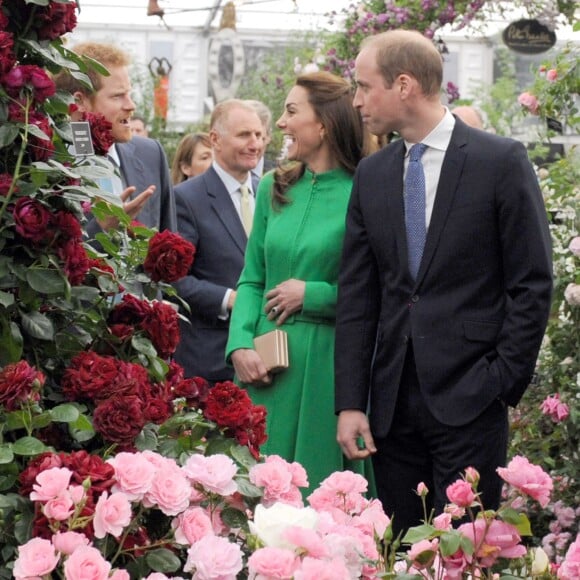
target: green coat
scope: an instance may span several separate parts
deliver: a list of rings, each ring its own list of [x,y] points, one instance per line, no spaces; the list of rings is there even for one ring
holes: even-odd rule
[[[275,323],[268,320],[264,311],[266,293],[280,283],[291,278],[306,281],[303,311],[289,317],[280,328],[287,331],[290,368],[275,376],[271,386],[259,388],[245,385],[254,403],[267,407],[267,426],[268,440],[262,448],[262,453],[279,455],[287,460],[300,462],[309,474],[310,491],[314,490],[322,480],[337,470],[352,469],[362,473],[363,463],[348,464],[336,441],[336,417],[334,413],[334,344],[338,270],[345,228],[345,219],[353,178],[342,169],[316,175],[307,170],[302,177],[287,193],[290,203],[277,210],[272,209],[271,196],[273,174],[267,174],[261,181],[258,189],[253,227],[246,250],[245,263],[238,286],[226,352],[227,359],[238,348],[253,348],[253,338],[275,328]]]

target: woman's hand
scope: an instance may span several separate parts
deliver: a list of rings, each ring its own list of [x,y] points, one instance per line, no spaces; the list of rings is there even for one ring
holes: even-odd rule
[[[265,306],[265,310],[269,320],[275,320],[278,326],[282,325],[287,318],[291,315],[302,310],[304,299],[306,282],[302,280],[290,279],[279,284],[266,294],[267,302]]]
[[[241,382],[255,386],[265,386],[271,384],[272,380],[272,376],[268,372],[261,358],[255,350],[251,349],[238,349],[232,352],[231,357],[235,372],[238,378]]]

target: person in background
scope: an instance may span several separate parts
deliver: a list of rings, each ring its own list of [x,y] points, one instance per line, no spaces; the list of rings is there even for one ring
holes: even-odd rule
[[[288,159],[293,162],[265,175],[259,185],[253,230],[247,248],[245,265],[239,282],[226,353],[235,368],[237,381],[247,388],[254,403],[266,405],[268,440],[261,450],[266,454],[277,454],[289,461],[299,461],[307,471],[311,490],[334,471],[350,468],[363,472],[363,463],[346,461],[336,441],[336,418],[333,412],[334,381],[332,369],[338,268],[344,232],[344,221],[356,166],[365,153],[365,132],[359,115],[352,105],[352,92],[349,82],[326,71],[300,76],[286,98],[284,112],[276,124],[288,141]],[[270,375],[253,345],[253,338],[278,327],[288,333],[289,368],[274,376]]]
[[[335,357],[337,437],[347,457],[364,458],[372,454],[378,494],[387,514],[394,517],[394,534],[421,523],[424,511],[416,490],[422,481],[429,490],[426,513],[441,513],[448,502],[445,490],[470,466],[480,473],[478,489],[485,508],[497,509],[503,485],[495,470],[505,462],[508,442],[508,405],[515,406],[532,380],[537,356],[550,312],[552,281],[550,232],[538,181],[522,143],[468,127],[441,104],[442,58],[431,41],[417,32],[397,29],[365,39],[355,63],[356,92],[354,102],[370,132],[381,136],[396,130],[402,138],[362,161],[358,168],[346,221],[346,234],[339,276]]]
[[[147,127],[145,119],[141,116],[137,115],[133,115],[130,121],[130,125],[133,136],[145,137],[149,136]]]
[[[452,114],[459,118],[466,124],[471,127],[479,129],[484,130],[484,124],[482,115],[479,110],[472,106],[457,106],[451,110]]]
[[[88,62],[88,74],[94,90],[89,89],[66,70],[55,76],[56,87],[73,95],[78,110],[71,115],[72,120],[78,120],[86,112],[102,114],[112,125],[112,134],[114,142],[107,155],[118,170],[112,184],[113,192],[121,197],[126,214],[144,225],[159,230],[176,230],[176,215],[174,198],[167,160],[161,144],[156,140],[133,136],[129,122],[136,107],[130,96],[132,89],[129,73],[130,60],[127,54],[114,45],[91,42],[76,45],[72,50],[77,54],[94,59],[108,69],[110,76],[100,75]],[[116,217],[108,217],[103,220],[91,219],[85,227],[90,239],[99,231],[113,229],[119,225]]]
[[[253,109],[241,100],[232,99],[218,103],[212,113],[209,133],[214,159],[211,167],[204,173],[175,186],[179,233],[197,247],[195,259],[188,275],[174,285],[179,295],[189,306],[191,312],[185,313],[188,321],[180,321],[181,339],[175,354],[175,360],[184,368],[186,377],[200,376],[212,383],[233,379],[233,370],[225,361],[225,348],[228,335],[230,313],[236,299],[236,285],[243,266],[248,234],[252,226],[256,181],[251,174],[261,155],[263,138],[261,121]]]
[[[210,138],[207,133],[192,133],[184,136],[179,143],[175,153],[171,169],[171,176],[173,184],[177,185],[190,178],[198,175],[204,172],[211,166],[213,158]]]
[[[266,158],[265,154],[268,146],[272,139],[272,113],[268,107],[262,102],[258,100],[251,100],[249,99],[245,101],[252,106],[259,116],[262,123],[264,134],[264,141],[262,154],[259,162],[257,166],[253,171],[254,174],[259,180],[263,174],[269,171],[275,167],[275,163]]]

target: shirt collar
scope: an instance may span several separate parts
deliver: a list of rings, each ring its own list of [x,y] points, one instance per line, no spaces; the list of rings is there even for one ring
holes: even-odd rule
[[[109,150],[107,154],[116,164],[119,168],[121,164],[119,156],[116,148],[116,144],[114,143],[113,143]]]
[[[241,183],[230,174],[226,171],[214,160],[212,163],[212,166],[222,181],[228,192],[230,196],[239,191],[240,185],[245,185],[249,188],[250,192],[253,192],[251,177],[251,172],[249,172],[245,181]]]
[[[447,150],[455,124],[455,119],[447,107],[445,107],[445,112],[444,116],[440,122],[421,142],[430,148],[440,150],[444,152]],[[405,141],[406,151],[405,156],[408,156],[410,148],[415,144]]]

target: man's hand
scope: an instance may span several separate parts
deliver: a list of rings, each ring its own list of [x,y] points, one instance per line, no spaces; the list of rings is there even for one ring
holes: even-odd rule
[[[232,353],[231,358],[236,374],[240,381],[247,384],[251,384],[255,386],[265,386],[271,384],[272,378],[268,372],[261,358],[255,350],[251,349],[237,349]]]
[[[337,440],[343,452],[348,459],[364,459],[377,452],[370,430],[368,419],[364,412],[357,410],[344,410],[339,413],[337,429]],[[360,447],[358,443],[361,437],[364,443],[364,448]]]
[[[137,190],[134,186],[126,188],[120,195],[120,197],[123,202],[123,208],[126,214],[133,220],[142,210],[149,198],[154,194],[156,187],[153,184],[133,199],[130,199],[132,194]],[[113,216],[110,216],[102,220],[98,220],[99,225],[103,231],[108,231],[116,228],[119,226],[119,222],[117,218]]]

